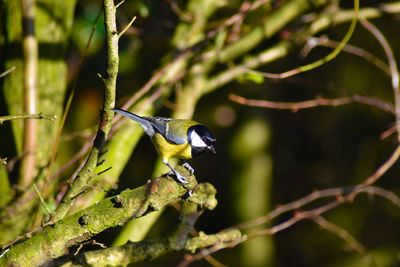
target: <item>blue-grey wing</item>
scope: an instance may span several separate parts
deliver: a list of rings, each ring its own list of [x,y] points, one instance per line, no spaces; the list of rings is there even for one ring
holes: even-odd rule
[[[187,142],[187,134],[185,130],[181,130],[181,128],[180,127],[176,127],[178,123],[179,123],[186,120],[179,120],[170,118],[158,117],[146,117],[151,123],[156,132],[159,132],[168,142],[176,144],[183,144]],[[172,127],[174,130],[173,132],[171,129]]]

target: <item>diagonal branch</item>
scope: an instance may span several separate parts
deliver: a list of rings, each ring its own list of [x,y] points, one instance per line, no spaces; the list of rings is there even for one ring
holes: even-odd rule
[[[325,219],[321,216],[316,216],[311,218],[314,222],[318,224],[321,228],[325,229],[335,234],[348,243],[351,248],[356,251],[361,255],[365,255],[369,258],[371,257],[370,256],[367,252],[364,246],[353,237],[349,232],[342,228]]]

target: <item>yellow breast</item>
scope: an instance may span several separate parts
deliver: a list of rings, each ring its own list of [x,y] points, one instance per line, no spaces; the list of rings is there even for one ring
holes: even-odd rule
[[[171,158],[186,159],[190,159],[192,158],[190,145],[187,143],[179,145],[170,143],[160,134],[158,133],[153,136],[152,141],[159,155],[161,156],[163,160],[168,161],[170,157]]]

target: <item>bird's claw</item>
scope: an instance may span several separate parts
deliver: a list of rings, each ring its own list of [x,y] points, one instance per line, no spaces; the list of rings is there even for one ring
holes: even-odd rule
[[[176,180],[179,180],[177,181],[183,184],[187,184],[189,183],[184,176],[177,171],[172,171],[172,170],[168,172],[167,175],[174,176],[175,176]]]
[[[190,173],[192,176],[194,173],[194,169],[188,162],[184,162],[182,166],[186,168]]]

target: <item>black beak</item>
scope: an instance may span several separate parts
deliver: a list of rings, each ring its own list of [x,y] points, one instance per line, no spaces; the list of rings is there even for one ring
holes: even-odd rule
[[[211,146],[208,146],[209,151],[210,151],[214,154],[216,154],[216,151],[214,145],[209,145]]]

